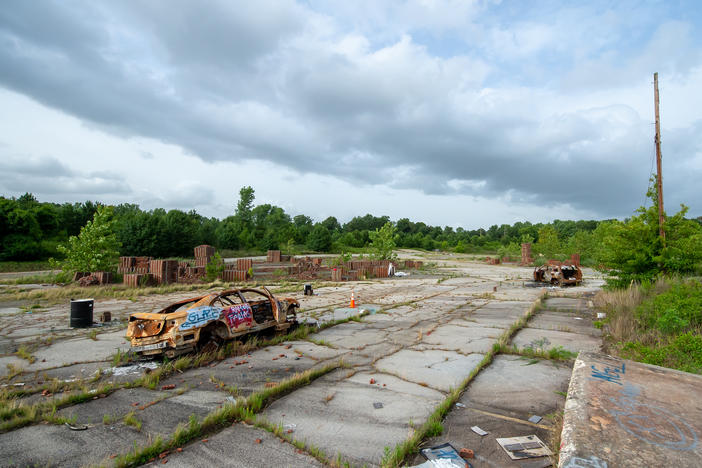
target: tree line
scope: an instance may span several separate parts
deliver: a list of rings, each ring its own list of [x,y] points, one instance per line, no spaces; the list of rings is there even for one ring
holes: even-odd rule
[[[191,257],[194,245],[209,244],[221,249],[249,253],[260,253],[270,249],[278,249],[292,253],[307,251],[322,252],[343,252],[369,248],[374,234],[390,223],[396,247],[451,251],[462,253],[486,253],[515,258],[520,256],[521,243],[530,242],[537,260],[564,259],[578,252],[584,265],[602,265],[620,272],[618,265],[626,265],[635,276],[645,271],[696,271],[702,258],[702,228],[699,220],[685,219],[687,208],[668,218],[669,242],[664,246],[657,238],[657,218],[654,207],[639,210],[639,214],[623,221],[611,220],[556,220],[551,223],[516,222],[472,230],[458,228],[433,226],[403,218],[392,223],[388,216],[358,215],[343,225],[333,216],[317,222],[305,215],[290,216],[282,208],[269,204],[255,205],[255,193],[252,187],[242,187],[232,215],[221,219],[205,217],[193,211],[155,209],[146,211],[133,204],[120,204],[111,209],[111,225],[122,255],[159,257]],[[61,256],[60,244],[64,244],[92,219],[101,204],[92,201],[58,204],[38,201],[31,193],[17,198],[0,197],[0,260],[35,260]],[[655,193],[648,194],[655,202]]]

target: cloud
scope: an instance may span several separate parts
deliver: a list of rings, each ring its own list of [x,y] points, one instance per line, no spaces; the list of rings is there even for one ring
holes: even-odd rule
[[[131,189],[120,176],[104,172],[81,173],[68,168],[65,164],[53,157],[32,157],[4,154],[0,153],[0,193],[11,193],[38,192],[50,196],[61,195],[67,197],[91,198],[98,196],[130,193]]]
[[[690,22],[665,12],[660,5],[633,9],[630,4],[563,7],[492,2],[262,2],[235,4],[226,1],[114,3],[110,2],[40,3],[18,1],[0,10],[0,84],[123,138],[144,137],[179,146],[202,161],[263,161],[301,173],[333,177],[357,186],[385,186],[396,190],[417,189],[429,195],[488,197],[539,206],[567,206],[605,216],[628,214],[639,203],[648,175],[652,133],[647,84],[653,66],[662,67],[669,90],[701,84],[699,34]],[[685,153],[667,163],[674,199],[693,194],[682,187],[700,158],[696,123],[668,131],[665,143]],[[126,190],[124,180],[65,173],[62,185],[76,191],[81,184],[94,190]],[[147,199],[168,204],[195,200],[203,204],[211,194],[206,186],[193,185]],[[150,152],[142,152],[142,160],[153,160]],[[29,164],[25,171],[42,170]]]

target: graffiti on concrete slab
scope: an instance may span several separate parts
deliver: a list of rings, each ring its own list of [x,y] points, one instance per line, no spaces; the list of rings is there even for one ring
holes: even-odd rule
[[[684,451],[692,450],[697,446],[698,437],[693,427],[680,417],[668,410],[647,403],[639,398],[641,391],[637,386],[627,383],[621,391],[621,396],[617,399],[609,398],[618,408],[607,410],[614,416],[621,427],[636,438],[653,445]]]
[[[179,326],[180,330],[186,330],[197,327],[201,327],[211,321],[218,319],[220,316],[221,311],[219,308],[208,306],[200,306],[189,311],[185,322]]]
[[[622,386],[622,376],[626,371],[625,363],[622,363],[620,367],[609,366],[605,366],[602,371],[594,365],[591,365],[592,377],[617,384]]]
[[[251,325],[253,321],[252,310],[249,304],[240,304],[242,305],[233,306],[229,308],[224,311],[224,316],[226,317],[228,324],[230,328],[238,328],[242,324]]]
[[[574,457],[570,458],[563,468],[608,468],[607,462],[595,456],[592,456],[588,458]]]

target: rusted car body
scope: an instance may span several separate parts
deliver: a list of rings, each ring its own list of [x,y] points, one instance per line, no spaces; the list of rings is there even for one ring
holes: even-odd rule
[[[533,275],[535,281],[547,283],[560,286],[578,285],[582,283],[582,271],[578,266],[568,262],[549,261],[546,265],[535,267]]]
[[[293,298],[276,299],[265,287],[261,289],[246,288],[222,291],[177,302],[155,313],[135,313],[130,315],[126,337],[131,340],[131,351],[143,356],[165,355],[169,358],[195,350],[210,350],[227,340],[236,338],[247,334],[269,329],[284,331],[297,324],[296,313],[299,303]]]

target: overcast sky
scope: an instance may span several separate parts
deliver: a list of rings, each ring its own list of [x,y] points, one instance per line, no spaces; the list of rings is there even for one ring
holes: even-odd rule
[[[257,203],[274,203],[293,215],[304,213],[318,221],[332,215],[343,221],[366,213],[469,228],[521,221],[626,217],[643,203],[654,156],[653,71],[660,75],[665,204],[670,214],[685,202],[694,216],[702,215],[702,39],[702,9],[698,1],[398,1],[173,1],[3,1],[0,6],[0,194],[13,197],[32,191],[41,201],[97,201],[138,203],[142,208],[177,208],[219,217],[232,214],[241,185],[254,186]]]

